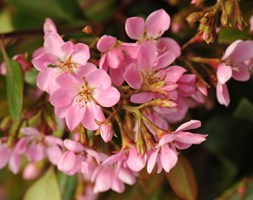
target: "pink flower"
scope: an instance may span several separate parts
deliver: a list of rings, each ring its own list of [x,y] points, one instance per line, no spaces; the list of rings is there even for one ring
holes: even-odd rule
[[[222,62],[218,65],[216,75],[217,73],[217,80],[216,93],[218,101],[221,104],[227,106],[229,105],[230,101],[229,93],[226,84],[231,78],[233,78],[238,81],[245,81],[249,80],[250,76],[250,71],[253,65],[252,66],[253,54],[253,42],[251,41],[246,41],[238,40],[234,42],[226,49],[224,56],[222,58]]]
[[[94,168],[104,159],[103,155],[98,153],[95,151],[83,146],[83,145],[78,142],[69,139],[65,139],[67,140],[64,140],[64,146],[67,150],[62,156],[59,161],[57,166],[59,170],[69,175],[72,175],[76,173],[81,172],[85,174],[86,176],[88,180],[89,178],[87,176],[91,176],[91,174]],[[93,166],[94,162],[92,164],[93,158],[95,158],[96,162],[95,166]],[[90,174],[86,173],[89,172]]]
[[[190,121],[185,123],[178,127],[174,132],[163,135],[160,139],[158,144],[156,148],[151,150],[148,154],[148,158],[147,169],[148,173],[151,173],[156,163],[157,163],[158,166],[157,173],[160,173],[163,169],[167,172],[169,172],[176,164],[178,159],[177,154],[177,149],[185,149],[189,148],[192,144],[199,144],[203,142],[207,136],[207,135],[198,134],[194,134],[190,132],[186,131],[186,130],[198,128],[201,126],[201,122],[197,120],[192,120]]]
[[[124,77],[129,86],[135,89],[145,88],[143,89],[148,91],[151,90],[152,85],[157,83],[158,82],[163,80],[163,74],[159,73],[159,70],[163,69],[168,66],[174,61],[176,57],[174,52],[172,51],[168,51],[163,54],[159,56],[158,50],[156,46],[151,42],[147,41],[139,49],[136,63],[133,63],[129,65],[124,74]],[[145,101],[149,101],[148,99]]]
[[[26,127],[21,130],[24,136],[18,141],[14,148],[13,153],[14,158],[17,157],[15,160],[20,159],[21,155],[26,155],[28,159],[29,162],[36,162],[41,160],[46,157],[48,157],[48,158],[52,164],[57,165],[58,161],[62,154],[62,140],[59,138],[52,136],[46,136],[42,133],[37,130],[37,129],[30,127]]]
[[[37,84],[40,89],[47,92],[51,94],[58,88],[58,84],[54,81],[58,76],[64,72],[78,74],[79,70],[86,65],[89,58],[90,57],[89,48],[86,44],[80,43],[74,44],[70,41],[66,42],[65,43],[58,33],[51,31],[45,35],[44,42],[44,50],[40,51],[36,57],[31,61],[35,67],[39,72],[37,79]]]
[[[100,105],[104,107],[110,107],[114,105],[119,101],[120,95],[116,88],[111,86],[111,80],[109,76],[105,71],[101,69],[97,69],[95,65],[88,65],[79,72],[79,77],[71,74],[65,73],[58,77],[56,80],[60,87],[50,96],[50,102],[55,106],[55,110],[56,114],[59,118],[65,118],[67,125],[72,132],[78,124],[82,123],[82,125],[86,128],[91,130],[95,130],[99,128],[99,125],[95,122],[98,121],[103,122],[105,118],[102,109]]]

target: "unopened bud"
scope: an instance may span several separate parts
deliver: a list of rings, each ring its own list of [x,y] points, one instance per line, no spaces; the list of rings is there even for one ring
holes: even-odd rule
[[[105,124],[101,124],[100,129],[100,134],[102,138],[104,141],[104,142],[108,142],[111,141],[112,138],[114,133],[113,132],[112,126],[110,122],[110,124],[103,123]]]
[[[29,163],[25,168],[23,172],[23,178],[26,180],[31,180],[35,179],[40,175],[41,171],[41,170],[37,163]]]
[[[82,29],[82,33],[83,32],[87,34],[92,34],[93,32],[93,30],[91,26],[88,25],[86,26]]]
[[[144,140],[138,140],[136,144],[136,147],[138,154],[144,155],[146,151],[146,146],[144,142]]]
[[[145,103],[140,106],[139,105],[139,109],[146,107],[155,106],[168,108],[175,107],[177,105],[176,102],[175,102],[171,100],[159,98],[157,99],[156,99],[152,101]]]
[[[186,19],[187,22],[190,23],[194,23],[200,20],[200,19],[207,13],[203,11],[201,12],[195,12],[189,15]]]

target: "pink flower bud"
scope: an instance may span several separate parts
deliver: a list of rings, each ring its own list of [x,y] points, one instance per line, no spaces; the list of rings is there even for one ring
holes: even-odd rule
[[[113,137],[113,133],[112,126],[108,124],[102,124],[100,127],[100,133],[102,138],[105,142],[109,142],[112,138]]]
[[[32,180],[37,178],[41,172],[41,171],[36,164],[37,163],[29,163],[25,168],[23,172],[23,178],[26,180]]]

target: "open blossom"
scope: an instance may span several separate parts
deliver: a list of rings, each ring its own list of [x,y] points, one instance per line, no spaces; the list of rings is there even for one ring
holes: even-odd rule
[[[97,152],[89,148],[84,146],[80,143],[76,141],[68,139],[64,139],[64,146],[66,150],[59,160],[57,166],[59,170],[69,175],[72,175],[81,172],[84,174],[86,179],[89,179],[89,177],[95,168],[100,163],[104,160],[106,156],[104,154],[100,153]]]
[[[168,172],[176,165],[178,158],[177,154],[177,149],[181,150],[189,148],[192,144],[199,144],[203,142],[207,136],[207,135],[198,134],[189,132],[187,130],[199,128],[201,126],[201,122],[197,120],[192,120],[190,121],[185,123],[178,127],[174,132],[163,135],[160,139],[158,144],[155,149],[153,149],[148,153],[148,157],[147,168],[148,173],[151,173],[156,163],[157,163],[158,168],[156,173],[160,173],[163,169],[167,172]]]
[[[177,57],[181,55],[181,49],[180,47],[174,39],[168,37],[164,37],[160,38],[164,33],[166,31],[169,29],[171,20],[169,15],[167,14],[165,10],[161,9],[151,13],[147,18],[145,22],[144,19],[140,17],[131,17],[126,20],[125,29],[128,36],[132,39],[136,40],[141,43],[146,42],[144,41],[150,40],[156,45],[159,50],[160,54],[162,54],[166,52],[167,51],[174,51],[174,52],[176,56]]]
[[[217,83],[216,90],[217,98],[220,104],[227,106],[229,105],[230,101],[230,99],[228,89],[226,83],[232,78],[238,81],[245,81],[249,80],[250,76],[250,71],[253,65],[252,63],[253,57],[253,42],[251,41],[246,41],[238,40],[234,42],[226,49],[224,56],[222,58],[222,62],[218,65],[216,75],[217,73]]]
[[[159,72],[159,70],[163,69],[168,66],[174,61],[176,57],[174,52],[172,51],[168,51],[165,53],[161,55],[159,55],[157,47],[151,42],[147,40],[140,48],[138,52],[137,60],[135,63],[131,63],[127,68],[124,74],[124,77],[129,86],[135,89],[138,89],[143,88],[147,90],[151,90],[151,86],[156,83],[163,80],[164,76],[164,74]],[[145,101],[149,101],[148,99]]]
[[[26,155],[28,159],[29,162],[36,162],[41,160],[46,157],[49,159],[52,164],[57,165],[57,163],[62,154],[62,141],[60,138],[49,135],[50,136],[45,136],[44,134],[40,132],[36,129],[31,127],[25,127],[27,128],[22,128],[23,138],[20,139],[15,146],[14,151],[15,155]]]
[[[111,107],[116,104],[119,100],[120,94],[117,89],[111,86],[111,80],[109,76],[105,71],[101,69],[97,69],[95,65],[90,64],[84,67],[82,71],[79,72],[79,77],[75,75],[66,73],[63,74],[56,79],[59,88],[52,94],[50,98],[50,102],[55,106],[55,110],[56,114],[59,118],[65,118],[67,126],[71,131],[75,129],[75,127],[81,123],[84,127],[91,130],[95,130],[99,128],[99,126],[96,121],[103,122],[105,118],[102,110],[101,106],[106,107]]]
[[[86,65],[89,58],[90,57],[89,48],[86,44],[80,43],[74,44],[70,41],[66,42],[65,43],[59,34],[53,31],[49,31],[45,36],[44,41],[44,49],[40,51],[36,57],[31,61],[35,67],[39,72],[37,79],[37,84],[40,89],[47,92],[51,94],[59,87],[55,80],[58,76],[64,72],[78,74],[79,70]]]
[[[175,101],[178,105],[172,108],[157,108],[156,110],[167,118],[170,122],[176,122],[180,120],[184,117],[190,106],[184,98],[189,97],[196,93],[196,76],[192,74],[183,74],[187,71],[183,67],[177,66],[169,66],[176,58],[176,52],[169,50],[161,54],[157,52],[160,52],[156,45],[152,41],[147,41],[140,47],[137,58],[136,62],[129,65],[124,73],[124,77],[126,81],[132,88],[136,89],[140,89],[141,92],[132,95],[130,100],[135,103],[144,103],[161,97],[169,99]]]

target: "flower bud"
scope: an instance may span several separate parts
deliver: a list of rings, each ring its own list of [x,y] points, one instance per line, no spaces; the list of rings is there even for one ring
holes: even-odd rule
[[[36,163],[29,163],[25,168],[23,172],[23,178],[26,180],[31,180],[35,179],[40,175],[41,171],[41,170]]]
[[[206,13],[206,11],[201,11],[203,12],[195,12],[189,15],[186,19],[188,23],[194,23],[200,20]]]
[[[104,141],[104,142],[108,142],[112,139],[113,135],[113,131],[111,123],[109,124],[103,123],[105,124],[101,124],[100,128],[100,132],[101,136]]]

